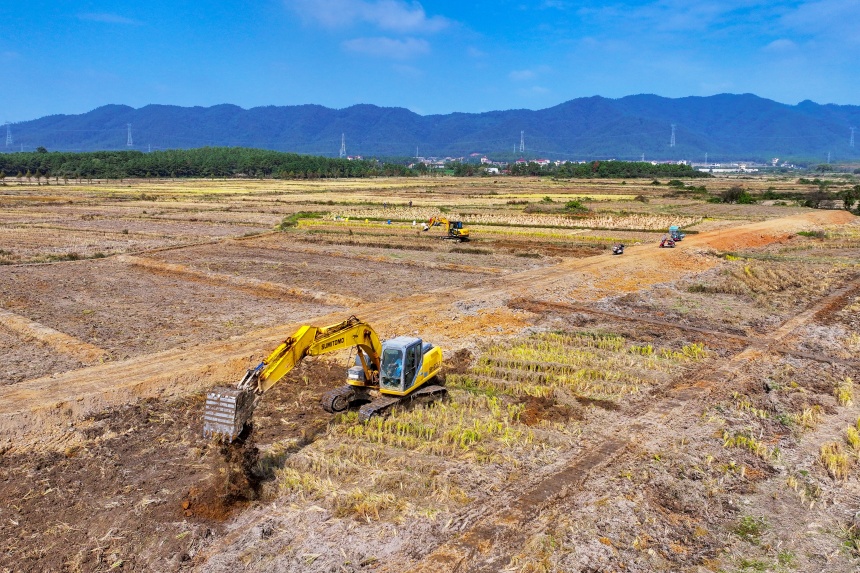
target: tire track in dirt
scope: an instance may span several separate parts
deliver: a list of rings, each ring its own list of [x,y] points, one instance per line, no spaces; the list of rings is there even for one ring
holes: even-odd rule
[[[677,384],[667,389],[661,397],[643,406],[640,414],[631,419],[620,421],[604,429],[579,450],[586,453],[573,459],[561,470],[540,480],[532,485],[520,484],[518,491],[527,490],[520,495],[500,497],[490,504],[481,517],[462,534],[442,544],[406,571],[410,573],[433,573],[439,571],[482,573],[496,573],[505,569],[535,531],[530,525],[551,504],[566,497],[570,491],[582,489],[593,473],[608,465],[641,437],[651,435],[666,426],[667,420],[688,411],[691,403],[705,399],[714,385],[726,379],[732,371],[758,351],[737,353],[729,362],[693,384]],[[382,568],[387,573],[403,572],[401,563]]]
[[[25,339],[31,338],[43,343],[56,351],[72,357],[86,364],[97,363],[106,357],[108,353],[103,349],[74,337],[4,309],[0,308],[0,324]]]

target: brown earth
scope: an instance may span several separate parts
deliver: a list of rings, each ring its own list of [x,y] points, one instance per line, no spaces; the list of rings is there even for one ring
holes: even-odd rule
[[[297,449],[310,442],[326,427],[328,416],[315,406],[322,392],[341,380],[342,370],[328,362],[308,361],[291,374],[289,382],[274,389],[254,416],[259,429],[248,438],[248,444],[227,447],[199,439],[199,427],[204,399],[199,393],[173,402],[152,398],[90,415],[65,428],[64,447],[24,451],[6,446],[0,473],[0,499],[8,500],[0,526],[0,537],[5,539],[0,556],[0,566],[12,571],[94,571],[120,568],[124,570],[177,570],[187,566],[199,548],[224,528],[225,521],[259,497],[259,484],[266,476],[265,459],[260,461],[252,442],[294,438]]]

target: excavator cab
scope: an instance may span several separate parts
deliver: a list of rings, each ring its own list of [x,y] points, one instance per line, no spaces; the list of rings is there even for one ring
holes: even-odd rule
[[[424,344],[420,338],[408,337],[401,336],[384,342],[381,361],[380,386],[381,391],[405,392],[414,385],[417,373],[420,369],[424,352]]]

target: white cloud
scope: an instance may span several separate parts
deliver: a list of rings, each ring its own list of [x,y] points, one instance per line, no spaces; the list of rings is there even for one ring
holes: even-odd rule
[[[550,89],[540,86],[531,86],[533,87],[520,89],[518,91],[519,95],[526,97],[538,97],[547,95],[552,93]]]
[[[377,57],[384,57],[403,60],[430,52],[430,45],[426,40],[415,38],[396,39],[385,37],[366,37],[348,40],[343,42],[343,47],[350,51]]]
[[[796,9],[786,12],[779,21],[785,27],[802,35],[816,34],[825,34],[843,41],[847,40],[857,42],[856,26],[860,18],[860,4],[855,0],[820,0],[820,1],[800,3]]]
[[[622,30],[646,31],[659,32],[710,32],[723,26],[764,23],[779,14],[779,9],[767,0],[723,0],[719,3],[708,0],[652,0],[644,3],[614,3],[603,6],[592,4],[578,9],[576,13],[582,20]]]
[[[441,16],[428,16],[420,3],[397,0],[286,0],[287,5],[299,13],[304,20],[315,22],[327,28],[344,28],[357,23],[369,24],[387,31],[402,33],[433,33],[447,27],[451,24],[450,20]]]
[[[112,24],[137,25],[142,24],[139,21],[115,14],[105,13],[84,13],[77,15],[79,19],[84,20]]]
[[[799,46],[793,41],[785,38],[781,38],[771,42],[762,49],[767,52],[780,53],[793,51]]]
[[[527,69],[525,70],[514,70],[509,73],[509,79],[516,81],[526,81],[534,78],[537,74],[532,70]]]
[[[509,79],[516,81],[525,81],[533,79],[542,74],[545,74],[551,71],[551,67],[544,65],[540,65],[533,69],[515,70],[511,71],[508,75]]]
[[[0,53],[0,61],[6,62],[10,62],[19,58],[20,58],[20,53],[13,51],[4,51]]]
[[[478,59],[486,57],[487,53],[477,48],[473,47],[467,47],[467,56]]]

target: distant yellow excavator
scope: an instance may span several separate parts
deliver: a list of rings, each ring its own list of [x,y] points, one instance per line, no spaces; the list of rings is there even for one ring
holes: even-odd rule
[[[381,342],[374,329],[356,317],[352,316],[343,322],[324,327],[303,326],[281,344],[255,368],[250,369],[236,387],[215,387],[208,393],[204,411],[203,433],[205,437],[218,436],[229,442],[234,441],[245,429],[262,395],[274,385],[307,356],[319,355],[352,347],[356,348],[355,365],[348,369],[346,384],[324,394],[320,402],[325,410],[332,413],[347,410],[351,405],[363,404],[359,410],[359,421],[366,421],[374,416],[384,414],[398,403],[415,400],[428,401],[443,397],[448,391],[435,381],[442,366],[442,349],[419,338],[402,336]]]
[[[424,229],[426,231],[433,226],[444,225],[446,234],[441,237],[447,240],[456,240],[462,242],[470,240],[470,233],[468,229],[464,227],[462,221],[450,221],[443,217],[431,217],[428,221]]]

